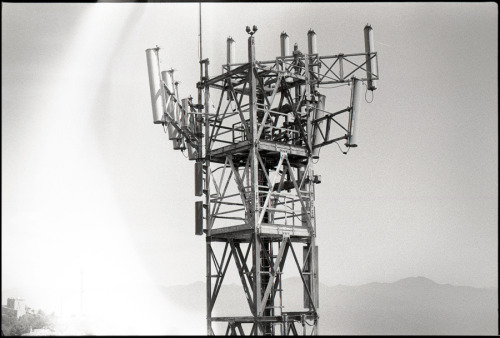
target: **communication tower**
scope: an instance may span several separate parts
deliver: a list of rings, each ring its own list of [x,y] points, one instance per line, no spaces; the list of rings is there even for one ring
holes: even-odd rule
[[[283,32],[280,37],[281,55],[269,61],[256,60],[254,34],[258,27],[248,28],[248,59],[243,63],[235,63],[235,42],[230,36],[227,40],[227,64],[223,65],[221,75],[209,77],[209,60],[200,58],[200,80],[197,84],[198,95],[196,104],[191,97],[180,99],[173,70],[161,71],[159,65],[159,47],[146,50],[154,123],[164,125],[175,150],[187,150],[189,159],[195,162],[195,194],[200,200],[195,202],[195,233],[206,237],[206,291],[207,335],[215,335],[214,324],[218,322],[224,325],[226,334],[277,335],[318,334],[319,283],[318,272],[318,248],[316,244],[315,186],[322,178],[313,171],[323,146],[344,140],[347,148],[357,147],[357,129],[363,85],[366,81],[367,90],[374,91],[379,78],[377,53],[373,50],[373,29],[368,24],[364,29],[365,53],[318,55],[316,33],[309,29],[307,53],[301,52],[297,46],[290,52],[288,35]],[[218,317],[213,315],[222,284],[230,264],[236,265],[251,315]],[[304,311],[290,312],[283,308],[283,299],[296,296],[287,294],[282,275],[287,261],[291,261],[287,270],[296,269],[303,284]],[[337,111],[329,111],[326,107],[326,96],[319,91],[350,85],[348,106]]]

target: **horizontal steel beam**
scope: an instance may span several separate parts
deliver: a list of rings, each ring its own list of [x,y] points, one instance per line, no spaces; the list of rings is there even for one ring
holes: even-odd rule
[[[210,86],[226,79],[230,78],[235,75],[242,73],[246,71],[250,68],[250,65],[251,64],[247,63],[226,73],[220,75],[211,79],[202,82],[202,86]]]

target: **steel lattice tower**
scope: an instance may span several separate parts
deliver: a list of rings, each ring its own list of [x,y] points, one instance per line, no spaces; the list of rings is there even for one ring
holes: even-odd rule
[[[365,53],[320,56],[317,52],[315,31],[308,31],[308,53],[301,53],[296,46],[290,54],[286,32],[281,35],[281,55],[270,61],[258,61],[255,57],[255,25],[252,32],[248,26],[248,63],[234,63],[234,40],[228,37],[227,62],[221,74],[210,79],[207,58],[200,61],[200,81],[198,85],[198,102],[194,104],[192,98],[179,100],[172,70],[159,72],[158,47],[147,51],[154,122],[168,127],[169,138],[173,141],[174,149],[188,150],[190,160],[195,160],[195,195],[204,200],[195,201],[196,235],[206,235],[206,279],[207,335],[213,335],[215,322],[224,323],[226,334],[282,335],[318,334],[319,281],[318,274],[318,248],[316,244],[315,184],[321,183],[321,176],[314,174],[314,160],[319,159],[319,148],[345,139],[347,147],[356,147],[356,118],[359,111],[362,81],[367,81],[367,90],[374,90],[378,79],[377,56],[373,49],[372,29],[365,26]],[[213,316],[221,287],[230,264],[236,267],[248,305],[249,316]],[[281,279],[286,265],[288,271],[295,268],[303,284],[304,311],[286,312],[281,303],[288,295]],[[319,85],[348,84],[351,88],[351,96],[348,107],[335,112],[325,110],[325,96],[319,93]],[[365,79],[354,76],[361,72],[366,75]],[[342,116],[346,123],[339,122]]]

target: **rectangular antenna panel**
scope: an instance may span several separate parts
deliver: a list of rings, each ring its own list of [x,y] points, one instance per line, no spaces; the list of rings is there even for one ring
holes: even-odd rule
[[[198,235],[203,235],[203,201],[196,201],[195,204],[195,234]]]
[[[202,196],[203,192],[203,173],[202,166],[203,166],[201,162],[195,162],[195,196]]]
[[[319,289],[318,266],[318,246],[312,247],[307,259],[306,265],[304,267],[303,272],[305,272],[304,279],[314,302],[316,309],[319,307]],[[304,308],[312,308],[309,297],[304,286]],[[309,246],[303,246],[303,257],[305,257],[309,249]]]

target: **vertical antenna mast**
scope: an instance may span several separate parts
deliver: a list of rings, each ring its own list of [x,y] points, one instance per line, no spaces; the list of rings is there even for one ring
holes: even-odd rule
[[[203,53],[202,46],[203,46],[201,42],[201,1],[200,3],[200,7],[199,5],[200,11],[200,62],[203,58]]]
[[[200,62],[203,58],[202,49],[202,27],[201,10],[201,1],[199,4],[199,39],[200,57]],[[200,65],[200,81],[202,76],[203,76],[201,71],[202,69]]]

